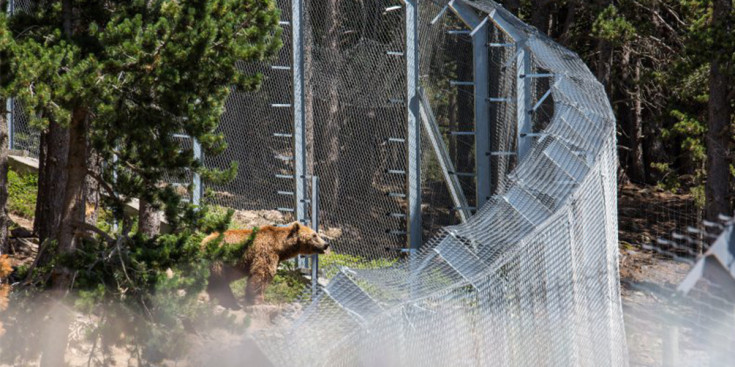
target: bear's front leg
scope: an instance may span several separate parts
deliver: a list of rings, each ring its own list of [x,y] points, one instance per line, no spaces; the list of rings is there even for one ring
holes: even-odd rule
[[[210,275],[207,286],[207,293],[213,298],[217,299],[218,303],[223,307],[235,310],[240,309],[240,307],[229,285],[230,281],[229,277],[227,275],[227,270],[222,262],[216,260],[210,268]]]
[[[246,286],[245,299],[247,305],[256,305],[264,302],[265,291],[267,286],[271,283],[276,274],[279,261],[278,255],[274,255],[270,256],[256,257],[251,266]]]

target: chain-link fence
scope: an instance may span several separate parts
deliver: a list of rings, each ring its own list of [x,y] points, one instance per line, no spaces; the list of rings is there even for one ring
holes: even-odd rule
[[[418,253],[385,269],[344,268],[299,312],[277,329],[261,333],[256,340],[276,365],[624,365],[628,363],[618,276],[614,116],[601,86],[578,57],[527,26],[492,1],[419,1],[421,80],[448,151],[450,162],[471,207],[483,204],[467,222],[442,228]],[[399,6],[394,3],[385,6],[407,14],[415,3],[410,1]],[[441,180],[427,169],[423,183]],[[483,165],[490,161],[490,177],[481,177]],[[489,198],[481,196],[482,185],[491,185]]]
[[[8,143],[11,154],[13,154],[35,158],[39,158],[40,136],[40,130],[30,125],[30,120],[21,103],[13,98],[6,100],[6,108],[7,112],[6,119],[6,123],[8,123],[8,132],[9,136]],[[7,2],[7,9],[3,9],[10,15],[18,11],[26,10],[31,8],[33,0],[16,0]]]

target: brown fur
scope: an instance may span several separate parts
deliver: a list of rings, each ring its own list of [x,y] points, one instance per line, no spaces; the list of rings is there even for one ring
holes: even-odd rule
[[[246,304],[257,304],[263,302],[265,289],[270,283],[275,275],[280,262],[302,255],[323,254],[329,245],[312,229],[295,221],[289,225],[284,227],[266,226],[259,229],[251,245],[245,252],[241,260],[232,265],[216,262],[212,265],[208,288],[210,295],[218,299],[223,306],[237,309],[237,302],[229,287],[229,282],[248,276],[245,295]],[[230,244],[235,244],[243,242],[252,235],[252,230],[227,230],[221,243]],[[221,234],[213,233],[202,240],[202,246],[217,238]]]

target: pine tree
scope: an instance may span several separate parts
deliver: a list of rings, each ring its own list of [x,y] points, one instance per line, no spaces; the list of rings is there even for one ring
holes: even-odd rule
[[[706,200],[706,218],[712,220],[716,220],[719,214],[730,215],[731,203],[730,189],[732,172],[731,148],[733,113],[733,104],[735,89],[731,84],[734,79],[735,60],[732,36],[733,26],[733,0],[714,0],[712,8],[711,30],[712,40],[709,90],[707,144],[707,179],[705,188]]]
[[[224,180],[233,176],[237,166],[225,171],[209,171],[194,156],[190,142],[183,142],[174,134],[185,134],[199,141],[205,154],[217,154],[225,148],[223,137],[215,132],[227,98],[232,89],[255,90],[263,78],[256,74],[247,74],[237,67],[239,62],[262,59],[274,54],[280,46],[279,15],[272,0],[64,0],[60,1],[42,0],[36,2],[35,10],[0,19],[0,51],[8,57],[9,65],[2,87],[4,95],[15,95],[24,105],[35,125],[47,132],[56,124],[68,135],[68,149],[59,156],[45,159],[65,159],[67,179],[60,189],[62,199],[59,226],[47,235],[60,255],[74,253],[81,231],[98,231],[84,223],[85,181],[90,177],[99,183],[106,196],[106,205],[122,224],[121,236],[126,237],[134,223],[123,216],[123,204],[132,198],[139,198],[155,209],[163,209],[174,226],[178,224],[183,210],[191,208],[183,204],[176,189],[164,183],[164,175],[185,178],[197,171],[206,180]],[[59,269],[53,278],[55,286],[64,287],[70,283],[69,269]],[[90,153],[104,162],[104,169],[98,172],[88,167]]]

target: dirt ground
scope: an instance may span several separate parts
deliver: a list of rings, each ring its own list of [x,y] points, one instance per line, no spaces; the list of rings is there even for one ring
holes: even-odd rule
[[[619,228],[620,250],[619,264],[621,283],[621,291],[629,356],[631,366],[666,366],[666,359],[675,359],[678,366],[696,366],[709,364],[708,356],[693,329],[678,326],[683,318],[696,318],[699,311],[690,309],[685,314],[681,309],[673,310],[671,305],[676,299],[676,288],[687,274],[696,258],[689,255],[683,257],[690,262],[676,261],[669,255],[643,248],[655,249],[663,246],[656,243],[657,238],[672,239],[672,232],[687,233],[687,227],[700,227],[702,218],[700,210],[691,196],[676,194],[648,187],[626,185],[619,191]],[[678,340],[677,352],[672,354],[671,340]],[[672,339],[676,334],[678,339]]]

